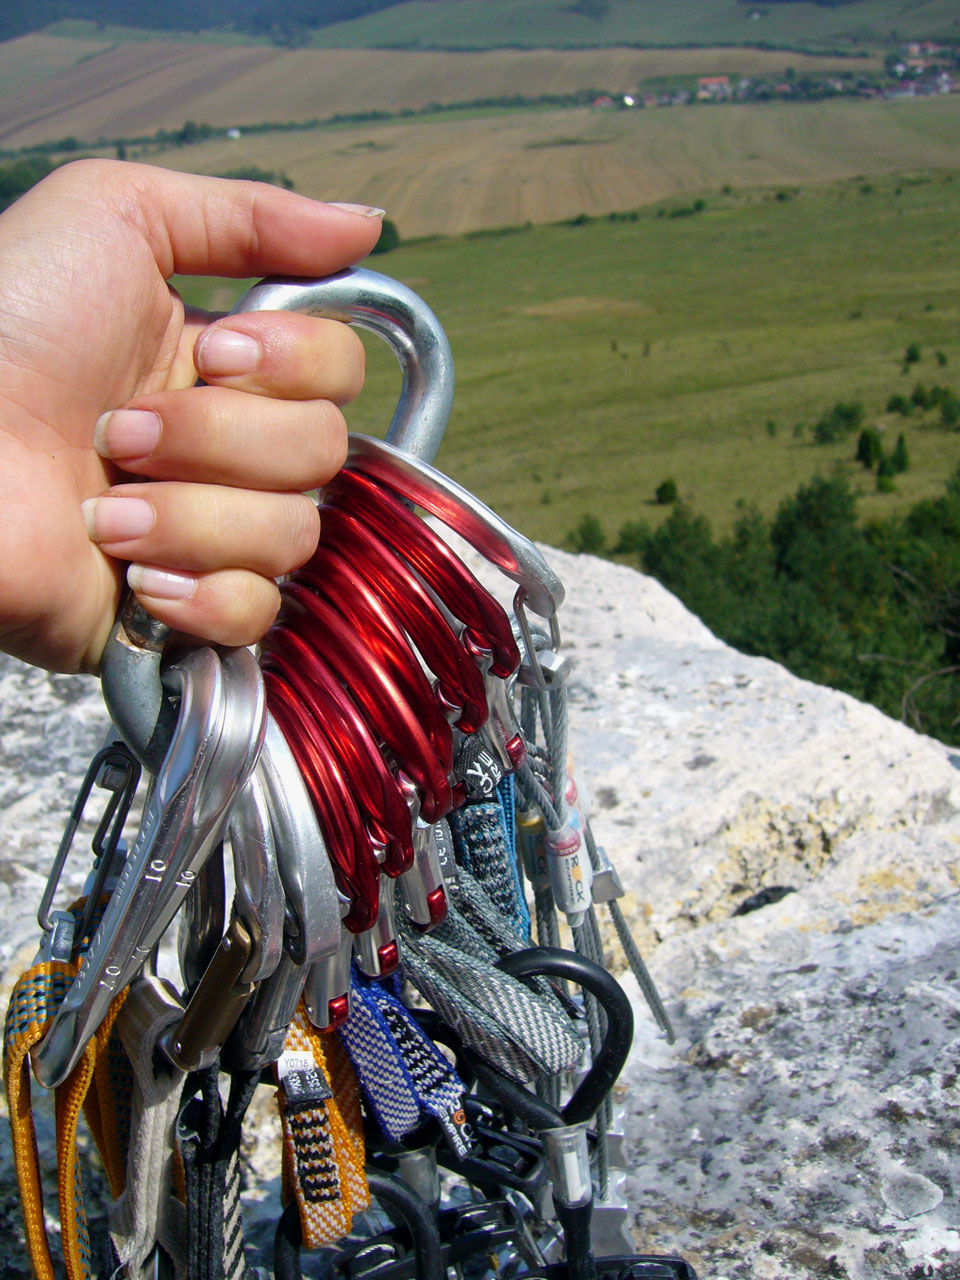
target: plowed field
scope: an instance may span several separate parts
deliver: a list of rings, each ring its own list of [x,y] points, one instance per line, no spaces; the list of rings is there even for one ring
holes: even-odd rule
[[[386,208],[404,238],[437,233],[447,234],[628,210],[671,197],[685,198],[722,187],[789,186],[923,168],[960,169],[960,95],[920,101],[886,102],[845,99],[821,103],[654,108],[616,113],[574,110],[438,117],[365,126],[246,136],[160,152],[148,158],[169,167],[215,173],[248,164],[286,172],[300,192],[321,198],[365,201]]]
[[[851,69],[874,64],[865,59],[840,59],[752,49],[638,50],[619,48],[588,50],[503,50],[469,53],[362,50],[281,50],[273,47],[153,41],[112,45],[32,34],[0,45],[0,146],[17,147],[73,135],[84,141],[180,128],[187,119],[218,125],[322,119],[337,113],[418,109],[428,105],[516,95],[562,94],[590,88],[627,92],[651,77],[716,74],[779,75],[789,62],[796,70]]]

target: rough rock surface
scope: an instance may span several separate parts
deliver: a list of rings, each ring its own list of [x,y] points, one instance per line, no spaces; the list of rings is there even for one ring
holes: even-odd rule
[[[571,745],[592,793],[594,829],[621,871],[628,894],[623,903],[678,1028],[677,1042],[669,1047],[641,1013],[633,1054],[619,1090],[627,1115],[628,1195],[637,1247],[682,1251],[705,1279],[726,1277],[960,1277],[960,981],[960,755],[835,692],[797,680],[773,663],[729,650],[656,583],[624,567],[548,552],[568,591],[562,615],[565,646],[577,662],[571,685]],[[35,947],[34,911],[74,788],[105,724],[96,686],[82,679],[48,677],[0,657],[3,769],[0,775],[0,909],[7,926],[0,941],[3,991]],[[17,1230],[8,1138],[0,1138],[0,1223]],[[269,1182],[274,1172],[267,1151],[257,1150],[253,1161]],[[26,1275],[9,1249],[0,1277]],[[69,889],[78,888],[84,870],[78,861],[68,868]]]

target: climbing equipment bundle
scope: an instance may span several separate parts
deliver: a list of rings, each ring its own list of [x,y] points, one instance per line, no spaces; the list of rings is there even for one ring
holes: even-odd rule
[[[618,874],[590,832],[588,800],[567,751],[567,673],[557,617],[564,589],[535,546],[431,464],[452,402],[452,363],[444,334],[426,306],[400,284],[357,269],[321,281],[263,281],[236,308],[297,310],[358,323],[385,338],[400,360],[404,387],[385,442],[353,436],[346,466],[321,494],[322,538],[313,558],[281,586],[282,608],[258,653],[200,648],[166,659],[165,631],[128,598],[103,659],[103,690],[114,724],[74,803],[38,914],[43,938],[35,961],[16,985],[5,1022],[4,1071],[29,1258],[40,1280],[60,1268],[46,1226],[30,1076],[54,1092],[61,1263],[69,1280],[114,1276],[204,1280],[301,1277],[303,1250],[315,1251],[312,1274],[368,1280],[485,1280],[486,1276],[690,1280],[693,1271],[679,1258],[630,1255],[618,1175],[623,1156],[611,1091],[630,1050],[634,1010],[606,967],[597,906],[606,905],[614,933],[664,1035],[672,1029],[620,910]],[[283,1155],[272,1271],[245,1246],[241,1206],[244,1118],[260,1084],[274,1089]],[[80,1112],[99,1153],[110,1201],[106,1222],[87,1220],[78,1134]],[[437,529],[447,527],[516,584],[512,620]],[[81,896],[61,910],[52,903],[79,829],[94,827],[91,867]],[[124,841],[143,769],[150,776],[135,838]],[[106,797],[97,821],[85,816],[96,794]]]

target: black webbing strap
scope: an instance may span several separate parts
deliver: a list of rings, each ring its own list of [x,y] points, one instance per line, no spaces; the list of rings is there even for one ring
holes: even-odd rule
[[[244,1280],[248,1273],[243,1247],[238,1154],[242,1132],[242,1121],[260,1077],[258,1071],[233,1073],[225,1110],[219,1093],[219,1063],[196,1074],[197,1087],[182,1108],[178,1125],[179,1146],[184,1170],[188,1229],[187,1274],[191,1280]]]

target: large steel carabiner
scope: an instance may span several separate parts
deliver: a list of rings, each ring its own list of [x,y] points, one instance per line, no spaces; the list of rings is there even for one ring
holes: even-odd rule
[[[232,313],[266,310],[294,311],[318,317],[335,319],[370,330],[385,340],[401,364],[402,383],[400,396],[386,438],[397,449],[430,463],[440,446],[452,402],[454,382],[453,363],[448,340],[432,311],[408,287],[366,268],[352,268],[320,280],[278,278],[262,281],[241,298]],[[160,662],[168,628],[149,616],[132,594],[126,596],[101,660],[101,678],[104,697],[114,723],[139,759],[154,775],[160,769],[176,725],[176,712],[163,693],[160,680]]]

